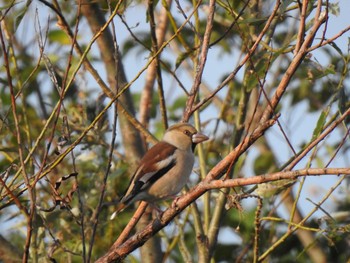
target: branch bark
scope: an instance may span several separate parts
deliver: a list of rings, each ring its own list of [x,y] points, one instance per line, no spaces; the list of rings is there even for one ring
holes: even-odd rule
[[[200,60],[198,66],[198,70],[196,74],[194,82],[190,92],[190,95],[187,100],[186,107],[184,112],[183,121],[187,123],[189,119],[193,112],[192,108],[200,86],[202,80],[202,76],[207,58],[207,55],[209,47],[209,43],[212,30],[213,26],[215,10],[215,5],[216,1],[215,0],[211,0],[209,4],[209,12],[207,20],[207,24],[205,32],[201,49],[200,58]]]
[[[285,179],[295,179],[299,177],[306,176],[333,175],[339,176],[341,174],[350,175],[350,168],[314,168],[310,169],[305,169],[293,171],[278,172],[276,173],[243,178],[231,179],[223,181],[224,180],[203,181],[192,189],[178,200],[175,208],[170,208],[166,210],[160,218],[155,219],[143,230],[137,233],[120,246],[112,249],[104,256],[97,260],[98,263],[110,262],[114,261],[118,262],[122,260],[131,252],[140,246],[160,230],[170,223],[172,219],[206,191],[211,189],[230,188],[240,186],[244,186],[269,182]]]

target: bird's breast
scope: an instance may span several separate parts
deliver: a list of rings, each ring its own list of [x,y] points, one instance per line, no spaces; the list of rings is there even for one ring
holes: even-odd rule
[[[179,151],[176,156],[176,165],[173,167],[165,174],[154,183],[147,191],[149,195],[154,197],[154,199],[165,199],[168,197],[174,196],[179,193],[188,181],[190,175],[192,171],[194,163],[194,156],[192,152],[186,151]]]

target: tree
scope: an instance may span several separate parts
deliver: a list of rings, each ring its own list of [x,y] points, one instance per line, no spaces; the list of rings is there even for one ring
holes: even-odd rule
[[[306,262],[343,262],[350,257],[347,245],[349,241],[348,155],[349,117],[349,44],[345,42],[350,25],[337,29],[337,33],[331,33],[343,2],[336,4],[325,1],[184,1],[111,2],[81,0],[76,2],[40,0],[36,2],[3,1],[1,5],[1,87],[0,130],[1,142],[0,171],[1,214],[0,259],[5,262],[32,261],[109,262],[127,259],[145,262],[207,262],[211,261],[260,262],[288,262],[296,260]],[[190,121],[213,138],[197,149],[198,161],[186,192],[174,205],[160,204],[165,213],[156,214],[142,202],[137,209],[129,208],[114,221],[108,221],[139,160],[149,145],[157,141],[171,122]],[[307,186],[317,175],[317,189]],[[131,253],[140,247],[141,256]]]

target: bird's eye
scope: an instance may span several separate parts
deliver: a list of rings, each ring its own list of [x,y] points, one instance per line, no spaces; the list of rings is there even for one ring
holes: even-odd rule
[[[191,136],[192,136],[191,132],[189,130],[185,130],[184,133],[186,135],[190,137]]]

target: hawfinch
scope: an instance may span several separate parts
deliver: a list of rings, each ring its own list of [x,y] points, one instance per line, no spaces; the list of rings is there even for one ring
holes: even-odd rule
[[[172,125],[165,133],[163,139],[148,150],[142,159],[132,178],[125,194],[121,199],[117,209],[111,216],[112,219],[127,206],[137,201],[153,202],[172,197],[179,193],[187,182],[191,173],[194,163],[194,150],[196,145],[201,142],[208,140],[208,137],[200,133],[192,126],[186,123]]]

